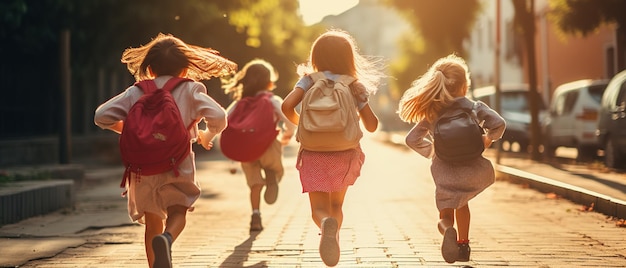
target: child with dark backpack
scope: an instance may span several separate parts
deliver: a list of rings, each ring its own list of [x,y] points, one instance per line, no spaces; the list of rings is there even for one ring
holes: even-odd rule
[[[505,121],[499,114],[482,102],[473,102],[465,97],[471,82],[467,65],[462,58],[452,54],[437,60],[423,76],[413,82],[412,87],[405,92],[399,103],[399,116],[403,121],[416,124],[406,136],[406,145],[421,155],[432,160],[431,172],[436,188],[435,196],[439,217],[438,230],[443,236],[441,250],[444,260],[449,263],[470,260],[469,232],[470,216],[469,201],[495,182],[495,173],[492,163],[481,154],[484,149],[490,146],[492,142],[501,138],[505,129]],[[454,228],[455,220],[458,231]]]
[[[359,174],[365,158],[359,142],[362,136],[359,120],[367,131],[374,132],[378,126],[378,119],[368,104],[369,96],[376,91],[378,82],[382,75],[375,63],[359,54],[354,40],[348,33],[338,30],[331,30],[318,37],[312,46],[308,63],[299,66],[298,72],[301,77],[283,103],[282,110],[291,121],[298,124],[297,140],[301,143],[296,165],[299,171],[303,192],[308,193],[313,221],[321,230],[319,250],[322,261],[329,266],[336,266],[340,258],[339,233],[343,220],[342,206],[348,187],[354,184]],[[298,115],[295,109],[301,102],[303,107]]]
[[[192,211],[195,201],[199,198],[201,189],[195,176],[195,155],[191,149],[192,143],[196,141],[208,150],[212,147],[212,139],[224,129],[227,123],[225,110],[208,95],[205,85],[195,81],[236,73],[236,64],[220,56],[216,50],[186,44],[172,35],[160,34],[145,46],[126,49],[122,56],[122,60],[138,82],[98,107],[93,120],[99,127],[120,133],[120,149],[126,169],[122,183],[128,200],[128,210],[131,220],[145,224],[145,247],[149,267],[172,267],[171,246],[185,228],[187,211]],[[206,130],[199,130],[197,125],[202,119],[206,124]]]
[[[264,199],[267,204],[272,204],[276,202],[278,194],[278,185],[284,173],[284,167],[282,161],[283,146],[287,145],[297,127],[287,119],[280,108],[284,100],[273,93],[278,75],[270,63],[260,59],[256,59],[249,62],[230,80],[223,80],[225,92],[232,95],[234,102],[227,108],[228,118],[228,126],[222,133],[220,137],[220,150],[230,159],[239,162],[246,178],[247,184],[250,189],[250,200],[252,211],[250,226],[250,232],[263,231],[260,209],[260,201],[261,191],[265,186]]]

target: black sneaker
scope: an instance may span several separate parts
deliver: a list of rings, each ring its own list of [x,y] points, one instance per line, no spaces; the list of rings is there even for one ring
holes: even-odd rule
[[[253,232],[262,231],[263,229],[261,217],[259,213],[253,213],[251,217],[250,228],[250,232]]]
[[[172,268],[171,249],[171,242],[166,235],[163,234],[155,236],[152,240],[152,246],[155,257],[153,267],[156,268]]]
[[[458,256],[457,261],[466,262],[467,262],[471,259],[470,258],[471,249],[468,243],[461,243],[463,244],[459,244],[459,252]]]

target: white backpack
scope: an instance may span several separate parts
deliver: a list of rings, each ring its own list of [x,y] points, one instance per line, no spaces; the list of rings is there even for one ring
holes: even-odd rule
[[[342,151],[354,148],[358,146],[363,134],[360,127],[356,101],[350,88],[350,84],[355,81],[355,78],[347,75],[341,75],[336,82],[328,78],[321,72],[309,74],[314,83],[312,87],[305,92],[301,105],[301,110],[299,124],[297,132],[297,140],[300,142],[303,149],[313,151]]]

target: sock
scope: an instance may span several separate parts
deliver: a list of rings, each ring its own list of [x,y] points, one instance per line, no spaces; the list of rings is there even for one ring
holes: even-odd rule
[[[460,239],[456,241],[458,242],[456,243],[461,244],[469,244],[470,240],[468,239]]]
[[[253,209],[253,214],[260,214],[260,210],[258,209]]]

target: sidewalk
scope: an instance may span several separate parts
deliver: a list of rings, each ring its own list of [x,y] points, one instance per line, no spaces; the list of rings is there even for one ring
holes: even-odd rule
[[[581,211],[579,205],[506,182],[500,181],[472,201],[473,223],[470,235],[473,247],[472,261],[468,263],[445,264],[438,249],[441,237],[435,229],[437,217],[433,199],[434,187],[428,171],[428,161],[401,147],[390,147],[368,139],[363,146],[367,156],[361,177],[349,191],[344,208],[345,220],[341,232],[342,257],[338,267],[460,267],[466,264],[478,267],[508,266],[519,267],[622,267],[626,266],[626,228],[619,228],[603,214]],[[194,212],[189,214],[187,228],[174,245],[173,256],[175,267],[323,267],[317,251],[318,231],[310,218],[308,199],[301,192],[296,170],[293,166],[296,147],[286,147],[285,159],[286,173],[281,183],[278,202],[271,206],[262,203],[264,232],[248,235],[250,213],[247,188],[242,173],[230,174],[229,170],[237,165],[224,159],[217,150],[198,154],[198,172],[203,192]],[[92,183],[78,191],[76,208],[30,219],[0,228],[0,267],[145,267],[142,227],[129,223],[124,200],[118,185],[123,169],[115,168],[87,170],[86,177],[93,180],[104,179],[99,183]],[[520,159],[506,159],[498,169],[513,174],[512,168],[551,178],[578,184],[595,177],[587,188],[618,185],[624,174],[585,173],[572,167],[557,168]],[[623,201],[624,190],[610,193]]]

